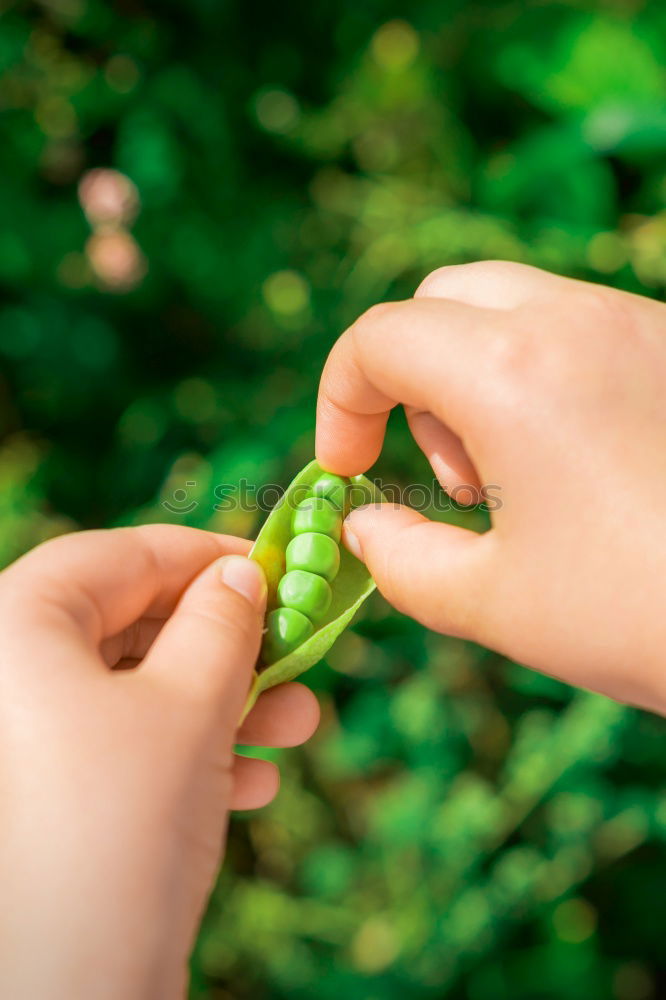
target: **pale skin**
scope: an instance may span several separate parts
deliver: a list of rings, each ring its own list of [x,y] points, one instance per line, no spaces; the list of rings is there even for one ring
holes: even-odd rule
[[[290,747],[308,738],[319,720],[316,700],[302,685],[289,684],[264,694],[238,733],[237,725],[260,643],[266,588],[259,568],[246,558],[248,542],[180,527],[154,525],[68,536],[43,545],[0,574],[2,845],[0,852],[0,993],[15,999],[85,997],[89,1000],[170,1000],[186,993],[188,955],[222,856],[229,809],[261,807],[278,791],[274,765],[233,756],[234,742]],[[383,593],[397,608],[438,631],[474,639],[542,671],[665,714],[666,617],[662,609],[666,561],[662,504],[666,486],[666,305],[512,264],[490,262],[440,269],[425,279],[414,300],[374,307],[341,337],[330,355],[321,381],[316,455],[326,469],[347,476],[368,470],[380,453],[389,411],[403,403],[414,435],[444,488],[470,487],[470,501],[484,483],[500,484],[502,504],[485,536],[429,521],[406,507],[359,508],[346,521],[344,541],[367,564]]]
[[[237,726],[259,647],[264,614],[265,582],[257,565],[246,558],[246,541],[178,526],[154,525],[66,536],[39,547],[0,574],[0,622],[2,653],[0,713],[2,796],[0,951],[0,994],[18,1000],[88,998],[92,1000],[168,999],[185,996],[188,956],[223,853],[228,810],[262,807],[278,789],[278,773],[271,763],[234,756],[233,742],[290,747],[308,738],[316,726],[319,712],[314,696],[300,684],[287,685],[263,695],[237,734]]]
[[[317,457],[324,467],[343,476],[366,472],[379,456],[390,409],[404,405],[413,435],[445,489],[470,485],[469,500],[483,484],[500,484],[502,507],[492,515],[492,529],[483,535],[431,521],[405,507],[364,508],[349,515],[343,537],[349,548],[366,562],[382,592],[394,606],[436,631],[472,639],[564,681],[666,714],[665,518],[666,472],[666,305],[641,297],[555,276],[530,267],[497,261],[441,268],[424,280],[413,299],[370,308],[336,343],[324,368],[318,406]]]

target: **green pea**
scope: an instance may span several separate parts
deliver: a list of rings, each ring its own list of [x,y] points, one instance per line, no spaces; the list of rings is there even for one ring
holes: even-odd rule
[[[304,642],[313,633],[313,626],[310,620],[299,611],[292,608],[281,607],[274,610],[267,616],[266,624],[267,630],[264,638],[262,650],[262,657],[265,662],[272,663],[287,655]]]
[[[342,516],[353,506],[369,502],[381,502],[385,499],[375,484],[361,475],[349,478],[343,511],[332,510],[327,497],[315,495],[315,484],[330,475],[314,460],[301,470],[286,490],[283,502],[278,503],[267,518],[252,549],[251,556],[262,566],[267,580],[269,608],[266,637],[243,713],[244,719],[262,691],[295,678],[322,658],[335,640],[349,624],[355,613],[374,588],[374,583],[364,564],[343,548],[339,549],[340,565],[331,589],[323,574],[295,568],[290,555],[285,577],[286,553],[294,539],[294,520],[297,527],[296,535],[300,537],[312,533],[325,535],[324,543],[338,538]],[[293,578],[313,581],[316,589],[323,592],[322,608],[331,600],[330,606],[316,622],[312,618],[313,630],[306,635],[309,606],[280,607],[285,596],[291,605]],[[322,510],[327,513],[329,530],[313,527],[311,522]],[[283,641],[290,643],[295,635],[296,624],[304,630],[302,639],[286,653]],[[304,511],[296,511],[297,503],[307,497]]]
[[[319,496],[327,499],[340,511],[344,510],[347,493],[348,482],[341,477],[330,473],[325,473],[317,479],[312,488],[312,492],[314,496]]]
[[[332,599],[332,592],[330,586],[324,578],[316,574],[301,570],[292,570],[284,575],[278,584],[278,597],[281,605],[287,608],[292,608],[306,615],[311,621],[316,622],[324,617],[330,606]]]
[[[334,506],[331,502],[322,497],[308,497],[299,503],[294,512],[292,522],[292,534],[296,535],[308,532],[315,532],[330,536],[338,543],[341,536],[342,516],[341,511]]]
[[[330,583],[337,575],[340,564],[340,553],[337,543],[329,536],[312,532],[307,532],[295,536],[288,545],[286,551],[286,565],[287,571],[298,569],[308,571],[322,576]]]

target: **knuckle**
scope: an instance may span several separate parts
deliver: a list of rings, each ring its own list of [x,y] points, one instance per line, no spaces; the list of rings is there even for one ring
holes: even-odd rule
[[[609,332],[631,333],[633,319],[613,291],[591,285],[574,292],[564,312],[553,300],[544,300],[541,314],[535,312],[533,304],[515,308],[511,313],[510,324],[488,343],[486,361],[497,384],[508,390],[507,400],[546,394],[552,404],[570,398],[574,386],[579,383],[581,370],[586,371],[586,385],[589,392],[596,391],[604,381],[609,358],[617,346]]]
[[[613,289],[592,285],[578,293],[575,305],[578,319],[573,329],[579,348],[590,346],[601,356],[607,352],[617,351],[617,337],[621,338],[625,346],[632,341],[641,342],[643,331],[642,314],[634,308],[632,299]]]
[[[333,366],[340,372],[355,371],[362,376],[365,371],[367,358],[375,353],[378,346],[383,345],[386,339],[396,327],[396,320],[405,303],[401,302],[376,303],[361,314],[338,342],[339,348],[346,360],[346,366]]]
[[[513,386],[524,385],[527,377],[531,374],[538,360],[538,347],[535,343],[534,338],[515,329],[500,332],[489,340],[485,353],[485,363],[490,369],[494,379]]]
[[[353,339],[362,338],[371,335],[379,328],[383,328],[389,320],[393,318],[400,304],[393,302],[384,302],[374,304],[364,312],[361,315],[351,326],[349,332]]]
[[[79,532],[72,532],[41,542],[22,557],[14,566],[23,570],[35,571],[39,569],[40,563],[71,548],[80,543],[81,537],[87,533]]]
[[[464,266],[474,270],[476,277],[487,279],[494,278],[506,281],[518,281],[543,272],[531,265],[519,262],[496,259],[489,259],[483,261],[475,262]]]
[[[428,274],[421,282],[414,293],[415,297],[428,296],[433,296],[446,291],[450,283],[451,276],[455,273],[459,273],[460,269],[471,265],[445,265],[437,268]]]
[[[426,296],[444,296],[453,288],[459,288],[461,278],[482,282],[495,278],[503,278],[508,280],[520,273],[526,265],[506,261],[489,259],[461,264],[453,264],[440,266],[431,272],[422,280],[415,293],[415,297]]]
[[[561,336],[547,337],[533,327],[529,329],[511,329],[492,340],[488,347],[485,363],[488,367],[489,382],[494,388],[494,412],[499,424],[506,429],[514,428],[523,422],[526,406],[533,406],[538,399],[539,409],[546,405],[551,409],[567,394],[572,383],[575,379],[579,357],[576,352],[571,350],[567,338]]]
[[[21,601],[25,592],[34,599],[43,599],[54,594],[60,596],[64,583],[72,587],[71,574],[63,569],[74,553],[78,552],[82,543],[82,536],[92,534],[88,532],[73,532],[44,541],[29,551],[16,561],[4,569],[0,575],[1,593],[5,602],[10,604],[17,599]]]
[[[605,334],[610,325],[616,325],[620,314],[617,301],[613,296],[610,291],[599,286],[591,285],[587,288],[584,288],[577,293],[575,304],[579,315],[587,328],[591,324],[591,329],[598,329]]]

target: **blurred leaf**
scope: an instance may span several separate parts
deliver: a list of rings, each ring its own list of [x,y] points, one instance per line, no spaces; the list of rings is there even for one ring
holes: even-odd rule
[[[408,298],[429,269],[482,258],[513,259],[662,299],[666,285],[665,97],[666,7],[657,3],[580,4],[421,0],[399,11],[390,2],[262,6],[195,0],[189,4],[51,0],[37,3],[4,2],[0,35],[0,360],[2,562],[70,527],[166,521],[253,536],[276,497],[313,453],[317,384],[326,355],[341,331],[377,300]],[[666,975],[658,890],[665,878],[664,721],[580,693],[471,644],[433,635],[374,597],[327,660],[306,675],[322,701],[322,726],[308,747],[270,753],[281,763],[282,791],[270,808],[232,820],[228,859],[194,954],[192,996],[204,1000],[449,1000],[656,999]],[[399,415],[392,419],[376,474],[400,487],[431,482],[432,474]],[[84,181],[97,166],[121,173],[105,194],[137,185],[136,217],[90,213]],[[476,530],[487,528],[487,516],[455,509],[432,514]]]

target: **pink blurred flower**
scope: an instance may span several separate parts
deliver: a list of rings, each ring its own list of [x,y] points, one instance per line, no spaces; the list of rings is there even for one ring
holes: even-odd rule
[[[147,269],[146,260],[133,237],[125,229],[107,231],[101,230],[92,234],[86,244],[86,254],[93,272],[101,282],[111,290],[122,292],[130,290],[136,286],[145,274]]]
[[[133,221],[139,209],[140,201],[137,189],[131,180],[119,171],[109,168],[96,168],[86,172],[79,182],[78,193],[80,203],[91,225],[95,227],[128,225]]]

